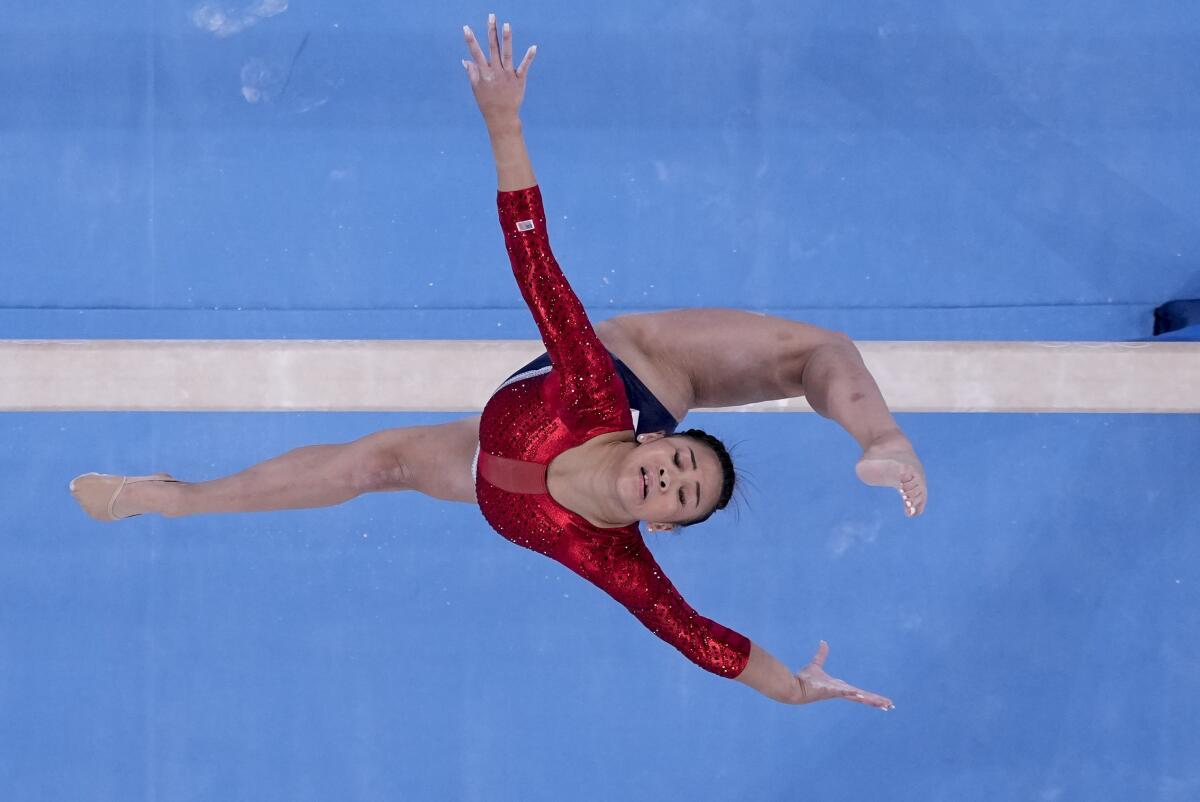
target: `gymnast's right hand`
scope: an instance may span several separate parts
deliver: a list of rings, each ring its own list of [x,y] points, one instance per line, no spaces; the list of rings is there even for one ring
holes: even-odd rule
[[[536,53],[536,45],[530,47],[520,65],[515,70],[512,61],[512,33],[508,23],[504,24],[503,49],[500,45],[495,18],[493,13],[488,21],[488,36],[491,58],[486,57],[470,28],[464,25],[464,36],[473,60],[462,62],[467,71],[476,100],[486,121],[508,120],[516,117],[524,96],[527,73]]]

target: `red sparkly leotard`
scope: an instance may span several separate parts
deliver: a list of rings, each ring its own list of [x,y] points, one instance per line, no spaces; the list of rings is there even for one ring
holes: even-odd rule
[[[504,538],[562,563],[616,599],[653,632],[704,669],[726,677],[737,677],[747,665],[751,647],[749,639],[704,617],[690,607],[660,569],[643,540],[637,524],[604,530],[555,502],[546,486],[547,467],[556,456],[597,436],[634,429],[625,390],[612,361],[551,252],[539,187],[522,190],[498,193],[499,215],[515,277],[551,358],[552,370],[510,380],[487,403],[480,422],[476,494],[483,516]]]

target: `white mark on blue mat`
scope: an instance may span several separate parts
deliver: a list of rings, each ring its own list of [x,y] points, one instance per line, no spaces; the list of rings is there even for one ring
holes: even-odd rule
[[[287,0],[261,0],[244,9],[227,8],[215,3],[205,3],[198,6],[191,12],[190,18],[195,27],[212,33],[220,38],[231,36],[257,24],[259,20],[275,16],[287,10],[288,6]]]
[[[244,65],[241,71],[242,93],[245,100],[250,103],[269,102],[275,99],[277,94],[275,87],[280,85],[284,76],[282,68],[275,64],[270,63],[260,58],[253,58]]]
[[[877,519],[873,522],[846,522],[838,526],[828,544],[829,552],[835,557],[841,557],[849,550],[863,544],[873,544],[876,540],[881,527],[881,521]]]

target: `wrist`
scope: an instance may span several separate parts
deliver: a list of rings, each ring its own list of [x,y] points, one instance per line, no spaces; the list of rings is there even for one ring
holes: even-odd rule
[[[774,697],[779,702],[790,705],[804,704],[803,690],[797,678],[793,675],[788,684],[778,689]]]
[[[522,132],[522,124],[520,118],[515,113],[498,114],[485,117],[485,122],[489,132],[489,135],[493,137],[507,135],[520,135]]]

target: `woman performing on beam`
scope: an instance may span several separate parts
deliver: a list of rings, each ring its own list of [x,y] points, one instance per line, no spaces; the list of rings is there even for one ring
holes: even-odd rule
[[[645,545],[637,524],[647,520],[651,532],[699,523],[729,503],[736,475],[721,441],[699,430],[674,433],[689,408],[727,406],[806,394],[815,411],[840,423],[865,449],[855,471],[865,483],[899,489],[909,516],[921,514],[927,502],[923,469],[849,338],[810,325],[729,310],[690,310],[615,318],[594,329],[550,251],[542,200],[527,153],[518,115],[535,46],[514,69],[510,26],[504,25],[502,47],[493,16],[489,17],[489,60],[467,27],[463,31],[473,61],[463,63],[488,129],[497,167],[499,216],[515,278],[540,332],[548,354],[510,377],[489,400],[482,415],[442,425],[386,430],[347,444],[307,446],[220,480],[182,483],[165,474],[134,478],[87,473],[71,482],[72,493],[90,516],[107,522],[153,511],[171,517],[203,513],[259,511],[331,506],[371,491],[414,489],[441,499],[478,503],[486,520],[505,538],[560,562],[617,599],[649,629],[707,671],[739,681],[782,703],[801,704],[838,697],[889,710],[891,701],[828,676],[822,668],[829,649],[823,641],[811,663],[795,674],[756,643],[696,613],[667,579]]]

